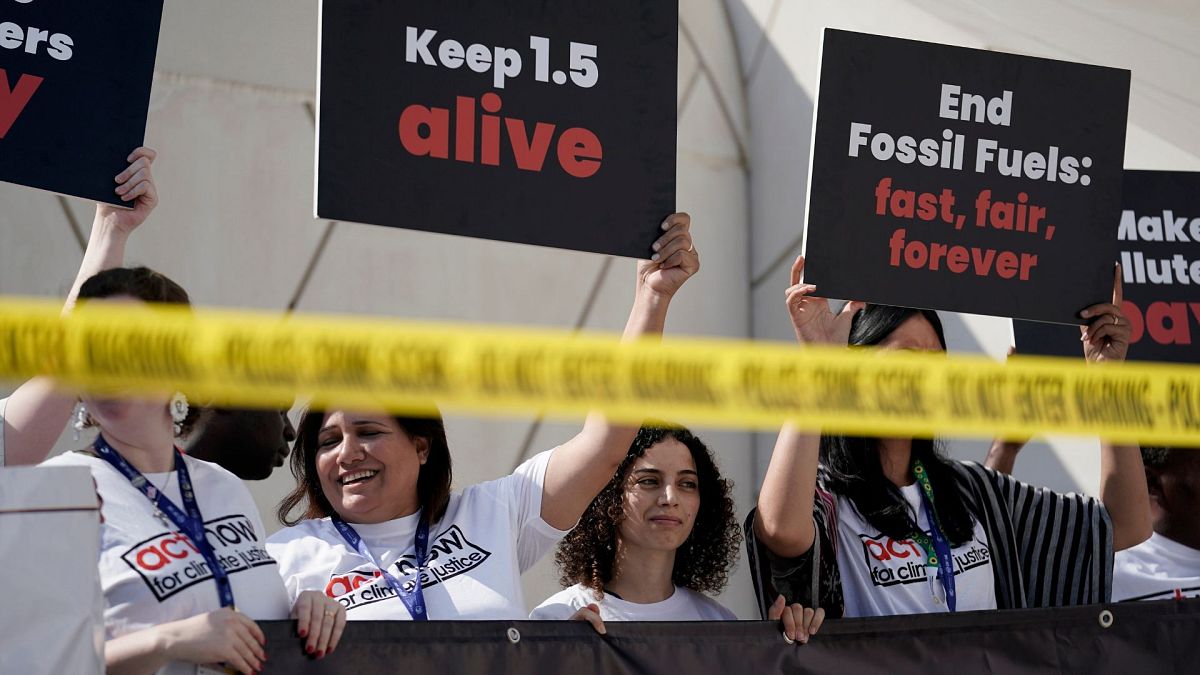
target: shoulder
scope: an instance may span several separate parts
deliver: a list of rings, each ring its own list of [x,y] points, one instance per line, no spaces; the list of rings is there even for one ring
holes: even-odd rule
[[[328,518],[321,519],[305,519],[294,525],[282,528],[267,538],[268,545],[282,547],[297,545],[325,543],[330,533],[334,531]]]
[[[730,610],[716,600],[703,593],[680,587],[679,591],[686,593],[704,620],[725,620],[732,621],[737,620],[737,616]]]
[[[538,485],[543,483],[547,467],[551,457],[556,449],[550,449],[539,453],[521,463],[511,474],[463,488],[460,493],[463,498],[471,497],[481,494],[492,494],[497,495],[511,493],[518,486],[532,483]]]
[[[530,614],[530,618],[536,620],[563,620],[568,619],[580,608],[585,606],[591,602],[597,602],[591,594],[591,589],[578,584],[560,591],[549,597],[537,606]]]

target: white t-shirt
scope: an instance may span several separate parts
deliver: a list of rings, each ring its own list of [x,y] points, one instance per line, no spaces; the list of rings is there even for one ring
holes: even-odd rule
[[[560,591],[547,599],[530,613],[529,618],[536,620],[567,620],[579,609],[593,603],[599,605],[601,618],[605,621],[734,621],[738,618],[731,611],[707,596],[689,589],[676,586],[672,596],[660,602],[642,604],[629,602],[618,598],[609,593],[605,593],[603,599],[597,601],[591,588],[579,584]]]
[[[1112,590],[1112,601],[1139,600],[1156,600],[1200,597],[1200,550],[1193,549],[1153,532],[1148,540],[1134,547],[1116,552],[1114,559],[1114,570]]]
[[[7,397],[3,398],[0,398],[0,467],[5,466],[4,439],[5,432],[4,431],[4,415],[8,399]]]
[[[105,601],[106,640],[157,625],[220,609],[216,585],[204,559],[185,536],[156,519],[152,503],[106,460],[71,451],[45,461],[44,466],[87,466],[91,471],[103,502],[99,570]],[[206,524],[207,538],[229,576],[237,609],[254,620],[287,619],[291,606],[275,563],[265,549],[265,531],[251,494],[239,478],[217,465],[185,456],[197,503]],[[178,506],[182,507],[177,473],[149,473],[144,476]],[[172,662],[159,673],[194,673],[197,666]]]
[[[430,527],[429,554],[423,572],[423,595],[430,620],[467,620],[524,619],[526,614],[519,576],[545,554],[566,534],[545,522],[540,515],[545,472],[552,451],[544,452],[526,461],[510,476],[465,488],[451,495],[444,518]],[[276,533],[268,540],[268,551],[278,560],[288,593],[293,599],[303,590],[322,590],[346,606],[349,620],[411,620],[409,611],[373,565],[347,544],[328,518],[305,521]],[[356,524],[352,525],[372,554],[404,583],[415,565],[414,537],[420,513],[378,524]]]
[[[936,569],[924,565],[924,549],[911,539],[895,540],[881,533],[864,521],[849,499],[839,495],[837,499],[838,531],[838,563],[844,596],[846,617],[880,616],[948,612],[941,583],[936,580]],[[972,539],[952,550],[955,565],[956,612],[997,608],[990,550],[982,525],[976,521]],[[913,513],[918,514],[917,525],[928,534],[930,529],[927,515],[921,507],[920,486],[914,484],[900,488]],[[930,581],[929,572],[935,572],[934,581]]]

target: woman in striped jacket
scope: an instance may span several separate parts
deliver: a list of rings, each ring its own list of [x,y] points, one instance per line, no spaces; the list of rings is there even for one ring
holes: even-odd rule
[[[1138,448],[1101,445],[1101,500],[1032,487],[976,464],[945,458],[934,440],[814,435],[786,426],[779,435],[755,511],[747,519],[747,544],[758,597],[764,610],[780,594],[807,607],[806,617],[873,616],[1002,608],[1047,607],[1102,602],[1108,600],[1113,552],[1142,542],[1150,533],[1149,503]],[[799,283],[804,258],[796,259],[786,301],[800,343],[871,345],[884,349],[945,351],[945,339],[936,312],[851,302],[836,316],[826,300],[812,296],[815,286]],[[1113,302],[1094,305],[1080,314],[1090,322],[1084,333],[1084,354],[1090,362],[1122,361],[1129,341],[1129,324],[1121,314],[1119,278],[1115,281]]]

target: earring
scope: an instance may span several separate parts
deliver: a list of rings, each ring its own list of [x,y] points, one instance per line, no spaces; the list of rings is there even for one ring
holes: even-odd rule
[[[171,398],[168,405],[169,412],[173,423],[173,431],[176,436],[180,435],[182,431],[182,424],[186,418],[189,412],[189,405],[186,396],[180,392],[176,392]]]
[[[72,424],[74,431],[73,435],[74,441],[79,442],[81,432],[88,427],[88,414],[85,406],[82,401],[78,401],[74,413],[74,420]]]

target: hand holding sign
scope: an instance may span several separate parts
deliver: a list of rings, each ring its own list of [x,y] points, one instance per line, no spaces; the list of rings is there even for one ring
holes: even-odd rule
[[[662,223],[662,229],[667,231],[651,246],[656,252],[650,261],[640,261],[638,265],[638,290],[647,290],[666,299],[671,298],[687,280],[699,270],[700,263],[690,232],[691,219],[687,213],[675,213]]]
[[[842,346],[847,344],[851,325],[854,315],[864,307],[864,303],[855,301],[847,303],[837,315],[832,313],[827,299],[808,295],[816,290],[816,285],[800,283],[805,261],[804,256],[797,256],[791,271],[791,284],[786,292],[788,309],[798,341],[802,344],[830,344]]]
[[[1118,263],[1114,268],[1112,303],[1100,303],[1084,309],[1079,315],[1090,322],[1080,328],[1085,357],[1088,362],[1124,361],[1130,341],[1132,331],[1130,322],[1121,311],[1123,297],[1122,290],[1121,267]]]
[[[132,152],[127,159],[131,164],[113,179],[119,184],[114,191],[123,202],[130,203],[131,208],[121,208],[102,203],[97,204],[96,220],[113,229],[116,233],[128,235],[146,220],[158,203],[158,196],[152,173],[151,166],[157,154],[152,148],[140,147]]]

